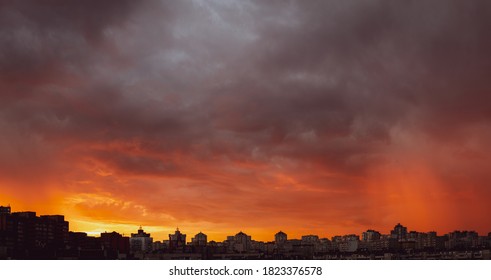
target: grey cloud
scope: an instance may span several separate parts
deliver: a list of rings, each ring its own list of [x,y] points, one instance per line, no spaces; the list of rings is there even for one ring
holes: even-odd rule
[[[395,3],[391,1],[372,1],[246,2],[189,2],[181,3],[149,1],[138,4],[120,1],[72,3],[48,1],[43,3],[17,2],[2,5],[2,74],[2,100],[10,106],[2,109],[11,122],[24,122],[43,137],[66,145],[78,141],[101,143],[113,140],[140,141],[147,152],[162,153],[175,149],[202,160],[213,160],[207,157],[226,157],[254,161],[267,161],[276,156],[316,162],[323,166],[347,173],[362,173],[372,164],[384,163],[388,146],[398,146],[391,137],[392,128],[416,129],[437,137],[476,122],[488,123],[489,86],[485,80],[490,68],[491,42],[488,35],[490,5],[486,2],[432,1]],[[18,98],[29,91],[29,99]]]

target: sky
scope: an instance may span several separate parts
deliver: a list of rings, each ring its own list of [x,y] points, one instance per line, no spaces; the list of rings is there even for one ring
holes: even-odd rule
[[[292,238],[311,233],[324,237],[376,229],[386,234],[398,221],[412,230],[445,232],[476,229],[481,235],[491,232],[491,107],[491,2],[483,0],[371,1],[248,1],[199,0],[179,1],[74,1],[70,0],[18,1],[0,0],[0,205],[10,204],[14,211],[35,211],[39,214],[63,214],[70,223],[70,230],[97,234],[104,231],[136,232],[140,225],[157,240],[165,239],[177,227],[190,236],[202,231],[217,242],[242,230],[257,240],[273,240],[273,234],[282,229]]]

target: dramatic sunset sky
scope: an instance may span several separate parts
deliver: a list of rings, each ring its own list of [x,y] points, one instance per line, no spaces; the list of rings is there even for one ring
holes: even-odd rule
[[[361,232],[372,227],[386,234],[398,221],[412,230],[446,232],[457,229],[473,229],[484,235],[491,231],[491,1],[447,0],[403,1],[245,1],[119,1],[14,1],[0,0],[0,205],[11,205],[13,211],[35,211],[39,214],[65,214],[71,230],[93,233],[115,230],[129,235],[141,225],[159,241],[177,227],[190,236],[201,230],[217,242],[242,230],[257,240],[272,240],[275,232],[283,229],[291,238],[313,233],[324,237]]]

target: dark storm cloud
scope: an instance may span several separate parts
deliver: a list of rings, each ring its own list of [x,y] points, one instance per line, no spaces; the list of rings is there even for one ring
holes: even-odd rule
[[[105,28],[115,25],[121,25],[135,6],[131,1],[55,1],[2,1],[0,13],[1,37],[2,45],[0,51],[2,61],[0,69],[4,83],[10,81],[21,83],[37,83],[50,81],[56,83],[59,75],[64,76],[70,71],[70,67],[80,67],[91,58],[90,54],[91,48],[96,48],[102,39]]]
[[[336,1],[315,1],[306,3],[290,2],[291,5],[267,4],[265,9],[261,3],[254,27],[258,39],[248,53],[243,54],[245,67],[226,90],[230,94],[228,103],[218,104],[218,122],[232,122],[233,129],[259,130],[269,128],[283,140],[310,130],[322,137],[323,143],[316,142],[320,153],[328,158],[339,153],[339,157],[334,156],[333,165],[340,165],[340,158],[349,159],[350,155],[377,153],[390,143],[390,129],[399,125],[406,127],[408,121],[416,121],[423,129],[429,124],[426,133],[439,138],[442,131],[450,133],[462,126],[489,121],[489,110],[484,110],[489,100],[487,76],[491,71],[490,64],[491,41],[486,33],[491,23],[488,16],[491,12],[489,3],[482,1],[473,2],[443,1],[410,2],[398,3],[387,1],[355,2]],[[349,148],[349,144],[332,149],[337,141],[351,142],[358,148]],[[299,150],[305,148],[298,143],[290,147]]]
[[[260,189],[278,185],[280,190],[270,189],[267,198],[278,198],[285,210],[294,209],[300,215],[314,211],[299,206],[315,200],[315,211],[321,213],[328,203],[350,199],[353,204],[345,215],[359,222],[368,218],[354,215],[371,204],[363,193],[374,170],[410,165],[414,159],[431,163],[435,176],[441,177],[459,170],[476,170],[471,181],[466,174],[457,177],[459,183],[472,181],[477,194],[484,194],[488,175],[481,171],[489,166],[490,152],[485,140],[491,138],[483,129],[489,129],[491,85],[488,78],[491,68],[491,4],[487,1],[332,1],[1,1],[0,12],[0,126],[3,138],[0,142],[0,164],[5,174],[23,173],[7,166],[11,162],[40,174],[73,174],[67,171],[78,169],[77,176],[96,180],[108,176],[137,178],[152,186],[161,185],[153,179],[185,178],[211,193],[230,191],[226,198],[246,210]],[[110,192],[128,186],[106,178]],[[296,205],[297,189],[315,192],[303,194],[302,203]],[[200,197],[193,197],[188,206],[193,209]],[[72,164],[51,165],[55,158]],[[235,199],[230,188],[244,196]],[[149,201],[145,195],[134,200]],[[444,181],[455,189],[455,183]],[[23,160],[25,153],[33,156]],[[175,197],[177,213],[179,199]]]
[[[490,117],[486,108],[489,86],[484,79],[490,70],[489,53],[491,41],[485,34],[490,24],[488,13],[491,6],[486,2],[435,1],[395,3],[388,1],[357,2],[335,1],[244,3],[196,2],[178,5],[151,1],[141,4],[154,18],[146,18],[137,4],[122,2],[17,1],[2,3],[2,98],[10,97],[12,107],[3,110],[18,116],[12,121],[24,121],[48,138],[61,132],[68,137],[98,141],[135,138],[168,144],[173,148],[198,142],[220,154],[220,148],[212,143],[226,141],[241,153],[249,153],[255,148],[270,156],[277,155],[309,160],[311,156],[332,166],[346,166],[352,157],[375,158],[390,142],[390,130],[413,116],[415,110],[430,134],[435,130],[451,131],[467,121],[485,121]],[[78,69],[101,70],[106,80],[101,80],[94,74]],[[25,92],[33,94],[29,100],[16,99]],[[172,20],[155,16],[172,14]],[[115,48],[105,49],[108,42]],[[117,63],[131,63],[122,67]],[[425,125],[431,117],[432,125]]]
[[[59,134],[68,132],[81,123],[70,123],[73,113],[74,89],[89,82],[80,78],[87,72],[88,66],[94,62],[94,54],[102,46],[105,29],[111,26],[120,26],[135,6],[126,1],[106,1],[102,3],[97,1],[0,1],[0,117],[2,121],[2,144],[0,150],[3,179],[13,177],[16,186],[27,180],[30,186],[33,180],[38,180],[36,186],[41,187],[44,177],[52,178],[65,173],[66,165],[60,164],[63,150],[67,146],[51,140]],[[80,137],[92,129],[78,128],[81,132],[71,137]],[[107,94],[101,93],[102,102]]]

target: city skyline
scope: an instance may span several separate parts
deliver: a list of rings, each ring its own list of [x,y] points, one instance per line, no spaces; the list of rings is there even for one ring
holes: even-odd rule
[[[269,233],[269,239],[259,239],[255,238],[256,241],[267,242],[274,241],[275,235],[281,232],[282,233],[288,234],[289,239],[300,239],[305,236],[317,236],[320,238],[326,238],[331,239],[337,236],[357,235],[361,237],[365,232],[373,231],[383,235],[391,235],[392,230],[394,229],[394,225],[391,225],[388,231],[372,228],[368,228],[360,232],[348,232],[332,234],[330,235],[326,233],[322,234],[310,232],[305,232],[299,235],[290,234],[281,229]],[[100,236],[103,233],[117,232],[123,236],[133,236],[141,231],[151,235],[155,241],[164,241],[169,239],[169,235],[178,231],[186,233],[186,229],[182,230],[179,226],[171,227],[164,227],[173,229],[163,232],[157,232],[153,231],[151,226],[149,231],[144,225],[139,225],[129,232],[118,232],[114,230],[106,230],[99,232],[86,232],[70,229],[70,232],[82,232],[94,237]],[[458,231],[467,232],[474,232],[480,236],[487,236],[491,234],[491,230],[484,232],[479,232],[473,229],[464,229],[460,228],[451,230],[447,232],[438,232],[433,229],[420,231],[397,222],[396,227],[399,226],[404,227],[407,233],[412,232],[426,233],[435,232],[439,236]],[[189,242],[195,234],[205,233],[208,238],[208,242],[211,241],[220,242],[227,239],[229,237],[238,233],[245,233],[252,237],[255,234],[250,234],[250,231],[242,229],[237,229],[234,231],[228,232],[224,237],[212,238],[208,235],[208,231],[205,227],[197,232],[188,232],[190,237]],[[11,213],[38,213],[34,211],[30,210],[28,211],[15,211]],[[58,213],[59,214],[42,214],[49,216],[61,216],[66,217],[62,214]],[[0,204],[1,209],[7,207],[11,210],[11,205],[3,206]]]
[[[365,1],[293,1],[221,0],[163,1],[30,0],[24,1],[2,1],[0,12],[0,203],[13,205],[17,211],[34,209],[39,214],[64,213],[73,230],[95,234],[106,230],[131,234],[140,224],[160,238],[178,226],[189,232],[205,231],[214,240],[238,229],[266,241],[279,228],[292,236],[354,233],[374,228],[385,232],[401,221],[419,231],[449,232],[456,229],[473,229],[482,234],[491,230],[491,126],[491,84],[489,80],[491,69],[491,2],[484,1],[437,0],[396,2],[383,0]]]
[[[362,232],[356,233],[352,232],[348,232],[337,234],[331,235],[327,234],[321,235],[307,232],[299,236],[294,235],[294,237],[287,232],[280,230],[270,233],[271,237],[267,240],[259,239],[255,238],[253,234],[251,234],[246,230],[237,230],[234,232],[229,232],[225,238],[219,239],[208,238],[208,242],[212,241],[217,242],[222,242],[228,239],[226,238],[237,234],[242,233],[246,234],[252,237],[254,241],[265,242],[275,242],[275,235],[279,233],[284,233],[288,235],[288,240],[300,240],[306,236],[316,236],[321,239],[331,239],[335,237],[353,235],[360,237],[365,233],[369,231],[373,231],[386,236],[390,235],[391,229],[387,232],[380,231],[379,229],[375,229],[369,228]],[[491,232],[483,233],[478,232],[472,229],[455,229],[448,232],[444,232],[440,233],[434,230],[422,231],[411,229],[408,233],[412,231],[419,233],[424,233],[435,232],[439,236],[443,236],[450,233],[455,232],[474,232],[480,236],[488,236]],[[202,231],[196,232],[187,232],[186,230],[182,230],[182,228],[177,227],[172,231],[166,232],[165,235],[169,235],[174,233],[177,231],[188,234],[189,238],[187,242],[191,243],[191,238],[194,238],[195,235],[200,233],[204,234],[208,237],[206,229]],[[140,230],[142,230],[151,235],[154,239],[154,241],[168,241],[170,238],[164,239],[156,239],[154,233],[145,229],[142,225],[134,229],[131,233],[125,233],[117,232],[125,236],[130,236],[134,234]],[[95,235],[88,235],[96,237],[102,233],[109,233],[109,231],[105,231],[99,233]],[[400,225],[405,226],[398,222],[395,226]],[[392,229],[394,226],[392,224]],[[405,227],[409,229],[409,227]]]
[[[476,232],[467,230],[463,231],[457,230],[441,235],[434,231],[422,232],[411,230],[399,223],[395,225],[388,235],[369,228],[360,235],[351,233],[327,238],[310,233],[294,239],[283,231],[275,232],[273,241],[261,241],[242,231],[228,236],[223,240],[210,240],[206,234],[200,231],[193,236],[176,228],[174,232],[168,234],[168,239],[158,240],[140,226],[137,231],[128,236],[114,231],[101,233],[95,237],[83,232],[70,231],[69,221],[62,215],[37,215],[34,211],[12,212],[11,206],[0,206],[0,259],[147,259],[267,259],[381,259],[418,259],[422,260],[441,259],[472,259],[476,260],[491,259],[491,231],[486,235],[480,235]]]

